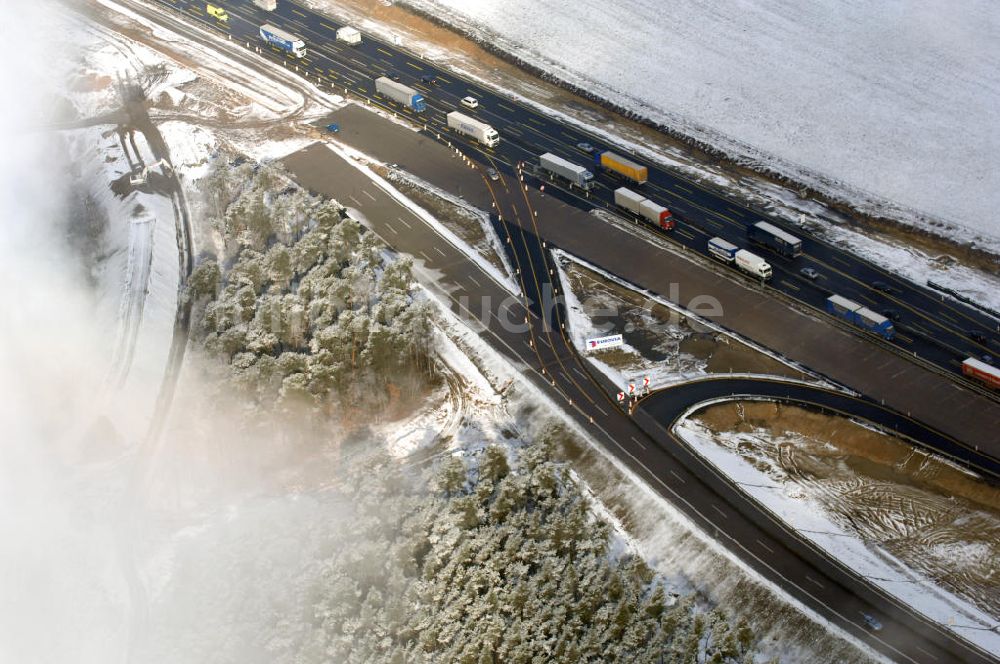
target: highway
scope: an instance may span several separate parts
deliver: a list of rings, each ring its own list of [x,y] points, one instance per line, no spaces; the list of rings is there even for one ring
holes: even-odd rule
[[[787,381],[765,382],[710,379],[656,393],[642,401],[634,418],[621,411],[611,396],[615,388],[583,361],[562,331],[565,320],[561,306],[544,306],[561,287],[549,271],[554,266],[546,246],[534,230],[535,208],[528,190],[515,178],[505,175],[495,182],[482,178],[492,200],[507,221],[493,215],[525,294],[515,300],[457,248],[442,240],[431,228],[318,143],[283,160],[296,179],[309,190],[355,204],[388,244],[417,258],[416,271],[426,286],[451,303],[452,310],[475,324],[476,332],[641,478],[747,564],[813,610],[900,662],[989,662],[990,658],[941,628],[930,625],[788,530],[780,519],[768,513],[687,448],[669,429],[677,411],[699,401],[745,390],[834,411],[869,407],[861,416],[890,427],[920,426],[863,398]],[[864,623],[863,614],[875,616],[884,626],[874,633]],[[924,429],[907,432],[921,437],[935,434]]]
[[[468,312],[488,323],[479,334],[514,363],[525,368],[524,374],[650,485],[746,563],[824,617],[899,662],[989,662],[991,658],[940,627],[928,623],[798,537],[692,453],[670,432],[671,414],[660,410],[660,403],[689,406],[702,396],[666,391],[644,401],[634,418],[622,412],[610,397],[616,388],[591,371],[563,334],[564,314],[559,306],[543,307],[546,292],[558,293],[560,286],[552,274],[551,257],[539,228],[533,194],[519,179],[511,165],[526,159],[507,159],[499,153],[525,149],[503,144],[497,154],[488,155],[495,163],[503,165],[499,181],[482,180],[498,212],[493,218],[517,268],[523,291],[520,306],[501,305],[507,294],[454,247],[444,242],[419,220],[375,189],[353,170],[332,162],[318,172],[314,161],[298,166],[286,160],[286,164],[307,188],[342,200],[353,195],[380,235],[394,248],[421,257],[422,268],[436,274],[430,284],[458,307],[488,307],[496,303],[496,308]],[[814,404],[821,398],[815,389],[781,382],[784,398]],[[717,396],[741,387],[732,383],[703,381],[699,388]],[[867,628],[861,615],[876,615],[885,628],[877,633]],[[498,324],[502,318],[529,321],[522,330]],[[285,3],[285,11],[308,20],[305,10]],[[316,159],[337,159],[322,147]],[[185,13],[205,21],[193,4]],[[762,392],[766,387],[755,382],[750,389]],[[163,0],[163,4],[178,6],[188,4]],[[360,78],[352,83],[363,89],[365,82]],[[261,17],[248,13],[248,24]],[[887,418],[896,415],[878,407]],[[238,22],[233,15],[229,30]],[[468,151],[483,152],[466,144]],[[845,398],[833,392],[829,398]]]
[[[609,143],[606,138],[585,133],[544,112],[439,68],[400,48],[366,35],[358,47],[335,42],[334,30],[342,24],[285,0],[281,1],[276,12],[265,12],[247,2],[219,2],[231,16],[223,23],[205,13],[205,3],[188,0],[156,0],[241,41],[308,77],[322,88],[361,96],[426,126],[429,133],[443,135],[511,173],[518,163],[535,163],[538,154],[548,151],[595,170],[590,157],[575,146],[582,142],[628,155],[628,150]],[[707,240],[715,235],[759,253],[771,263],[775,274],[769,286],[808,306],[822,310],[826,297],[836,292],[878,312],[895,311],[897,335],[891,344],[897,351],[924,360],[998,401],[1000,395],[960,376],[960,364],[967,356],[1000,358],[1000,322],[986,314],[898,276],[773,218],[712,188],[632,156],[649,167],[649,181],[641,187],[622,182],[605,173],[595,172],[597,185],[591,194],[566,190],[561,195],[565,201],[586,210],[596,205],[625,215],[613,205],[612,192],[616,187],[625,185],[670,208],[682,220],[676,230],[665,234],[672,241],[706,255]],[[804,256],[789,260],[763,248],[752,249],[746,237],[747,224],[765,219],[802,239]],[[444,114],[457,109],[493,125],[502,137],[497,149],[487,149],[446,130]],[[374,77],[388,74],[423,93],[429,109],[420,115],[374,94]],[[266,21],[302,36],[309,54],[299,62],[275,48],[261,45],[257,29]],[[481,103],[475,111],[461,107],[458,101],[469,94]],[[813,267],[821,276],[813,282],[798,272],[805,267]],[[986,342],[979,343],[970,337],[970,332],[981,334]],[[871,336],[872,343],[888,343]]]

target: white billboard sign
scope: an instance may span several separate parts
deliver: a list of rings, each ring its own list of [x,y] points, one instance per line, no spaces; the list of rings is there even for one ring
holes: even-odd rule
[[[621,334],[618,334],[599,338],[587,339],[586,344],[586,350],[593,351],[616,347],[623,345],[623,338]]]

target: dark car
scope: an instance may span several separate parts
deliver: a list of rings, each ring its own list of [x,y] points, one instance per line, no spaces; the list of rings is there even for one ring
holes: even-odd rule
[[[393,71],[388,73],[387,72],[386,77],[387,77],[394,81],[399,81],[400,79],[400,75],[397,71]]]
[[[810,280],[814,281],[818,279],[820,275],[818,271],[811,267],[804,267],[800,269],[800,274],[804,277]]]
[[[887,308],[889,309],[885,309],[881,312],[883,316],[897,323],[901,318],[901,314],[899,310],[891,308]]]
[[[435,76],[429,74],[425,74],[420,77],[420,82],[427,84],[436,84],[436,80]]]
[[[977,330],[969,330],[967,333],[969,338],[977,343],[985,345],[988,343],[988,338],[984,333]]]
[[[589,154],[594,152],[595,148],[588,142],[581,142],[576,144],[577,148],[582,151]]]
[[[871,283],[871,287],[879,291],[889,294],[893,294],[897,292],[894,288],[887,283],[883,281],[874,281]]]

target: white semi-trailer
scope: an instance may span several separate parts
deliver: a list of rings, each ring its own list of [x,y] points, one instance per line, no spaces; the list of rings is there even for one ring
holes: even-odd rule
[[[447,114],[447,123],[448,127],[462,134],[470,137],[487,146],[492,148],[499,144],[499,135],[495,129],[489,125],[457,111],[454,111]]]
[[[401,83],[394,81],[387,77],[380,77],[375,80],[376,93],[404,105],[416,112],[423,112],[426,108],[426,104],[423,96],[414,89]]]
[[[561,177],[567,180],[573,184],[585,190],[590,190],[593,186],[593,174],[584,167],[571,162],[551,153],[546,153],[539,156],[539,167],[544,171]]]
[[[772,274],[772,268],[763,258],[743,249],[739,249],[735,255],[735,263],[739,269],[763,280],[767,280],[771,278]]]
[[[336,36],[336,41],[345,43],[349,45],[358,45],[361,43],[362,39],[361,33],[355,28],[349,26],[345,26],[338,29],[335,34]]]

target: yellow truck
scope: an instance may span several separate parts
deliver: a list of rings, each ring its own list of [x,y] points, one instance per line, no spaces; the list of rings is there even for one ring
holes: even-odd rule
[[[595,154],[595,162],[597,167],[616,173],[629,179],[639,184],[645,183],[648,178],[648,171],[647,167],[636,163],[622,156],[610,151],[602,151]]]
[[[215,18],[220,21],[228,21],[229,17],[225,9],[211,4],[206,4],[206,12],[211,16]]]

